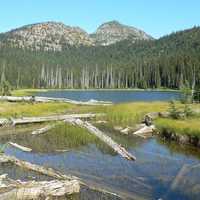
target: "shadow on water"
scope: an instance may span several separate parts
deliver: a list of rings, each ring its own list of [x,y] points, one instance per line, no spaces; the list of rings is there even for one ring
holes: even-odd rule
[[[133,199],[152,199],[175,200],[179,199],[184,200],[198,200],[200,194],[199,151],[186,146],[183,148],[176,144],[167,144],[158,139],[154,139],[144,140],[136,137],[120,135],[119,132],[112,130],[112,128],[106,125],[98,125],[98,127],[115,140],[124,146],[137,157],[136,162],[131,162],[122,158],[114,152],[106,145],[101,142],[95,137],[91,135],[84,130],[68,126],[60,126],[53,130],[42,135],[33,136],[29,133],[36,128],[35,126],[29,127],[29,131],[22,131],[23,127],[19,127],[14,131],[10,130],[10,134],[1,134],[0,141],[2,144],[10,141],[32,148],[33,152],[29,153],[21,151],[11,147],[6,148],[6,153],[34,163],[55,168],[67,174],[71,174],[82,178],[85,182],[95,184],[104,188],[108,188],[112,191],[121,194],[124,198]],[[104,196],[85,188],[80,194],[72,197],[72,199],[113,199],[113,197]],[[181,172],[185,165],[190,167],[185,172]],[[65,151],[55,151],[56,149]]]

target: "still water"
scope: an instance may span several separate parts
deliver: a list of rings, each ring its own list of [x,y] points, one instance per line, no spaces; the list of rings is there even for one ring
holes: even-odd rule
[[[146,91],[116,90],[110,90],[112,91],[104,90],[54,90],[49,90],[51,91],[37,93],[38,96],[50,97],[65,98],[81,101],[88,101],[92,99],[100,101],[110,101],[114,103],[126,102],[137,101],[164,101],[175,100],[180,98],[181,94],[180,92],[176,92],[164,91],[165,92],[157,91]]]
[[[137,161],[127,161],[114,152],[108,147],[100,142],[92,141],[77,141],[69,137],[74,137],[73,135],[52,131],[42,135],[35,136],[30,134],[31,130],[35,130],[36,126],[30,126],[30,130],[23,131],[23,127],[8,131],[1,130],[0,143],[3,144],[10,141],[32,148],[33,152],[29,153],[20,151],[8,145],[4,153],[11,155],[15,155],[17,158],[26,160],[33,163],[55,168],[67,174],[71,174],[82,178],[86,183],[103,188],[118,194],[124,199],[136,199],[155,200],[159,199],[168,200],[198,200],[200,193],[200,150],[185,146],[181,147],[180,145],[165,142],[157,138],[146,140],[131,136],[123,136],[105,125],[98,125],[100,129],[105,132],[117,141],[118,141],[137,157]],[[87,191],[75,196],[72,199],[119,199],[113,196],[107,197]],[[1,173],[6,172],[17,178],[21,178],[22,171],[19,176],[16,169],[12,169],[0,167]],[[75,143],[68,143],[73,140]],[[23,173],[25,178],[27,173]],[[67,151],[59,151],[57,149]],[[65,131],[70,132],[70,129]]]

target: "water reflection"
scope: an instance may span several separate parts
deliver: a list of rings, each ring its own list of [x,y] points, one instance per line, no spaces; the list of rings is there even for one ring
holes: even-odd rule
[[[33,148],[34,152],[30,153],[24,152],[10,147],[6,149],[6,153],[14,155],[19,158],[38,164],[52,167],[66,173],[81,177],[87,182],[104,188],[108,188],[112,191],[121,194],[124,198],[135,199],[157,199],[161,198],[165,200],[175,200],[179,199],[184,200],[197,200],[200,194],[199,151],[186,146],[183,148],[176,144],[167,144],[158,139],[142,140],[136,137],[123,136],[118,133],[107,126],[99,125],[99,128],[103,130],[122,145],[127,147],[130,152],[137,156],[136,162],[131,162],[124,159],[110,150],[110,148],[103,144],[102,145],[93,138],[84,137],[81,141],[77,141],[73,143],[67,140],[77,140],[68,133],[67,134],[61,130],[57,132],[53,131],[39,136],[34,137],[27,133],[13,134],[7,134],[0,137],[1,143],[11,140],[25,146]],[[93,195],[87,192],[73,198],[78,199],[92,199]],[[67,149],[70,151],[62,152],[55,152],[55,149]],[[76,131],[71,128],[67,131],[76,134]],[[97,195],[95,199],[105,198]],[[188,166],[185,171],[181,172],[185,167],[183,166]]]

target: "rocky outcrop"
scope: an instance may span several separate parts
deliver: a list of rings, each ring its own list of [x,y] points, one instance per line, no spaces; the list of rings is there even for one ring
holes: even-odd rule
[[[28,25],[22,27],[17,29],[12,30],[8,32],[0,34],[0,48],[5,45],[18,48],[35,50],[54,51],[61,51],[69,46],[73,46],[77,47],[82,46],[92,46],[99,45],[106,46],[124,40],[129,39],[133,42],[137,40],[148,40],[153,38],[144,32],[136,28],[120,24],[119,22],[113,21],[111,22],[105,23],[100,26],[95,33],[90,35],[80,28],[76,27],[67,26],[63,23],[51,22],[47,22]]]
[[[188,135],[184,134],[180,134],[173,132],[172,132],[169,130],[166,129],[161,132],[160,131],[160,136],[167,140],[171,141],[175,141],[179,143],[179,144],[190,145],[200,148],[200,138],[196,136]]]
[[[91,37],[94,38],[95,41],[97,45],[100,45],[105,46],[119,42],[123,40],[129,39],[133,42],[135,42],[137,40],[152,40],[153,38],[141,30],[138,29],[133,27],[124,25],[116,21],[112,21],[103,24],[97,29],[96,33],[92,34]]]
[[[32,49],[33,50],[56,51],[60,51],[68,45],[74,46],[78,46],[82,45],[87,46],[93,46],[94,42],[92,38],[83,30],[78,27],[73,27],[67,26],[62,23],[50,22],[44,22],[46,23],[41,23],[30,25],[25,26],[18,29],[13,30],[9,32],[5,33],[6,37],[4,37],[4,43],[6,42],[7,43],[13,47],[24,48]]]

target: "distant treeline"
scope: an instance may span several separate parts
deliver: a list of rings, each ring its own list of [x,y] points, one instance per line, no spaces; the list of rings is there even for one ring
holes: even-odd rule
[[[128,40],[105,47],[72,47],[68,46],[61,52],[32,51],[24,49],[13,48],[6,46],[0,48],[0,74],[15,88],[102,88],[158,88],[162,87],[171,88],[180,88],[184,85],[189,85],[191,88],[195,80],[195,85],[200,85],[200,28],[195,27],[189,30],[178,32],[154,41],[141,41],[133,44]]]

